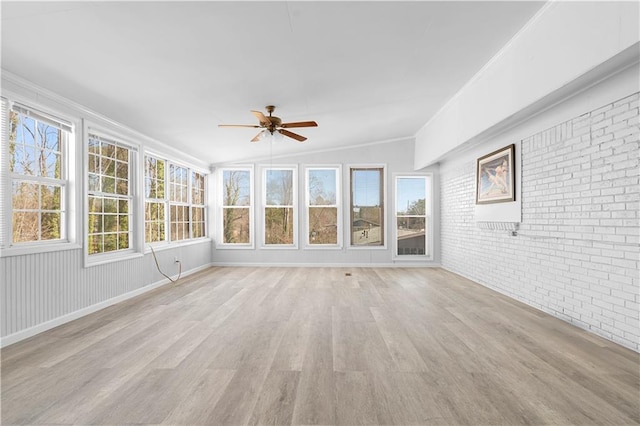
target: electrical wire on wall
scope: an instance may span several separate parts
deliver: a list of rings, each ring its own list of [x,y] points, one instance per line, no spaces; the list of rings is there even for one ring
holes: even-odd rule
[[[167,275],[161,270],[154,250],[153,247],[149,246],[151,250],[156,266],[159,272],[165,277],[172,283],[175,283],[180,279],[182,270],[181,272],[182,267],[181,262],[180,260],[176,260],[176,263],[180,264],[179,265],[179,273],[176,279],[175,280],[171,278],[171,277]]]

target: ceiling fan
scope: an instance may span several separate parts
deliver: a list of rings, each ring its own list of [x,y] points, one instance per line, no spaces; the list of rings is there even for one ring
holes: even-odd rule
[[[271,116],[276,107],[272,105],[265,106],[265,108],[270,116],[265,116],[262,112],[253,110],[251,111],[258,120],[260,125],[232,125],[220,124],[219,127],[239,127],[260,128],[264,129],[259,132],[250,142],[257,142],[269,134],[273,135],[276,132],[288,137],[292,138],[300,142],[304,142],[307,138],[298,134],[288,131],[287,128],[313,127],[317,127],[317,123],[314,121],[308,121],[284,123],[282,121],[279,117]]]

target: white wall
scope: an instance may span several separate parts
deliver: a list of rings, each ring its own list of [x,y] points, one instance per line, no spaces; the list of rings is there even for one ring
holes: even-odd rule
[[[638,76],[640,71],[637,64],[589,89],[480,145],[447,157],[441,164],[441,222],[442,266],[571,323],[638,351],[640,339],[640,242],[639,163]],[[475,193],[475,165],[477,157],[512,142],[521,147],[521,192],[517,194],[522,204],[522,221],[516,237],[509,232],[480,229],[474,221]]]
[[[434,172],[434,244],[433,251],[435,255],[433,261],[411,261],[410,259],[396,260],[393,255],[394,246],[392,239],[394,187],[393,173],[413,173],[413,153],[414,141],[409,139],[354,148],[321,152],[305,155],[255,161],[255,198],[260,201],[261,182],[260,165],[298,165],[298,249],[286,249],[260,248],[264,230],[258,205],[256,203],[254,234],[255,232],[255,249],[214,249],[213,258],[213,265],[345,265],[370,265],[423,266],[439,264],[439,219],[438,166],[416,171],[416,173]],[[304,248],[305,234],[304,217],[304,165],[342,165],[343,247],[339,249],[316,249]],[[349,248],[349,165],[364,165],[367,164],[386,164],[386,248]],[[280,143],[294,143],[285,140]]]
[[[73,179],[75,218],[71,235],[74,241],[62,250],[27,254],[1,250],[0,262],[0,346],[5,346],[133,296],[137,295],[168,282],[158,271],[151,253],[139,253],[128,259],[86,267],[83,245],[84,240],[83,183],[84,178],[82,120],[90,119],[94,123],[123,135],[138,143],[141,150],[150,149],[195,166],[207,167],[199,161],[84,108],[51,92],[33,85],[15,76],[2,72],[3,97],[8,93],[43,109],[62,114],[73,119],[77,129],[77,137],[73,149],[78,153],[75,165],[77,178]],[[179,270],[174,263],[174,256],[182,260],[182,271],[187,274],[209,266],[211,258],[211,240],[202,240],[190,245],[173,245],[157,251],[158,260],[163,272],[175,278]]]
[[[423,167],[438,161],[451,150],[527,108],[545,107],[544,103],[536,105],[555,93],[559,93],[586,74],[591,74],[593,78],[598,78],[596,68],[616,57],[623,61],[628,57],[638,57],[638,43],[640,39],[639,16],[640,3],[636,2],[560,2],[549,3],[471,80],[416,134],[416,167]],[[556,99],[546,99],[548,104]]]

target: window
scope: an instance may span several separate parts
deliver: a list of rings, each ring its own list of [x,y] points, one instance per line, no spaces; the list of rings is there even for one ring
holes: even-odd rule
[[[395,194],[396,198],[395,209],[396,235],[396,256],[425,256],[429,254],[427,250],[427,242],[428,210],[430,201],[429,192],[430,176],[397,176],[395,180]]]
[[[183,166],[178,165],[154,155],[149,154],[145,155],[145,243],[153,243],[171,241],[182,241],[190,239],[202,238],[206,236],[206,175]]]
[[[384,246],[385,242],[384,237],[385,230],[384,221],[384,167],[351,167],[350,172],[351,196],[351,211],[350,215],[351,221],[351,246]]]
[[[169,175],[170,195],[169,199],[170,219],[170,227],[171,231],[170,236],[172,241],[184,240],[189,238],[189,221],[188,184],[188,169],[171,164],[169,170]]]
[[[205,176],[199,172],[191,171],[191,205],[192,203],[191,212],[191,238],[200,238],[205,237],[206,233],[205,224]]]
[[[230,168],[221,170],[221,206],[222,204],[221,225],[222,234],[220,237],[222,244],[235,245],[251,245],[253,240],[252,237],[252,199],[253,187],[252,176],[253,170],[250,168]]]
[[[296,179],[296,168],[286,167],[279,168],[265,168],[263,180],[264,214],[264,242],[265,246],[285,245],[296,246],[295,233],[296,219],[295,215]]]
[[[306,198],[307,220],[307,245],[316,247],[327,246],[338,246],[340,242],[341,231],[339,226],[340,210],[340,167],[308,167],[306,171]]]
[[[166,201],[165,203],[166,161],[147,155],[145,158],[145,242],[149,243],[166,241]]]
[[[66,232],[66,202],[68,198],[67,189],[68,139],[73,130],[71,124],[48,114],[17,104],[13,104],[8,114],[9,141],[8,146],[8,167],[11,192],[11,209],[7,214],[11,219],[10,244],[36,243],[68,240]],[[5,115],[7,101],[3,99],[3,123],[7,116]]]
[[[133,162],[132,148],[111,138],[99,136],[90,133],[88,137],[88,254],[93,255],[130,249],[132,242],[131,215],[132,199],[131,170]]]

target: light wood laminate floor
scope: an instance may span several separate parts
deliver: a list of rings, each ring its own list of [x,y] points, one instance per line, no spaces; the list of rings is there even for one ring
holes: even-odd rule
[[[639,424],[640,420],[639,355],[441,269],[345,268],[213,268],[10,346],[2,350],[2,424],[86,425],[91,424],[242,425],[246,424],[399,425]]]

